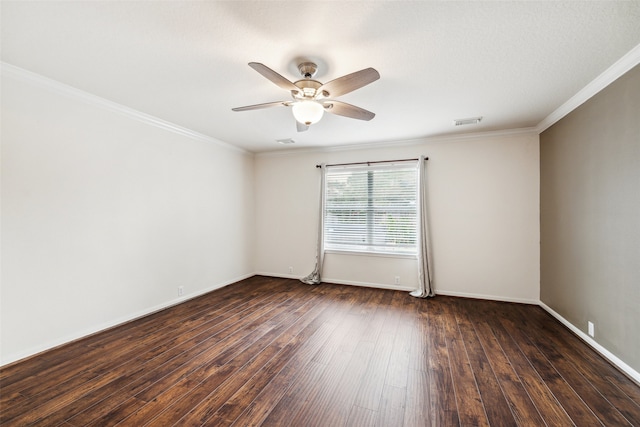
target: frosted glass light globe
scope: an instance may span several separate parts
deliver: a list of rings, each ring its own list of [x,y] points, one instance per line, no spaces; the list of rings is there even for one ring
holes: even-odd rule
[[[312,124],[317,123],[322,118],[324,111],[324,107],[319,103],[315,101],[309,100],[306,100],[295,103],[292,108],[294,117],[297,121],[304,124],[308,126]]]

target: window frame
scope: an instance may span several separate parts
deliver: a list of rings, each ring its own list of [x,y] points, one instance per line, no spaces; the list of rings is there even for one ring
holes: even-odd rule
[[[419,200],[418,161],[412,160],[358,165],[326,166],[325,176],[323,210],[323,245],[325,253],[334,253],[364,256],[373,256],[416,259],[418,255],[418,206]],[[333,178],[339,175],[358,174],[364,175],[366,171],[366,199],[362,198],[364,194],[357,194],[360,198],[360,202],[366,200],[366,210],[361,207],[353,210],[366,211],[366,220],[364,224],[367,242],[362,244],[347,240],[341,243],[331,238],[336,236],[335,230],[328,228],[334,226],[340,220],[335,215],[331,215],[331,211],[336,211],[338,205],[328,202],[335,188],[330,188]],[[407,234],[390,234],[386,231],[381,234],[380,229],[381,216],[392,220],[401,219],[401,227],[409,226],[412,244],[395,246],[380,243],[380,238],[398,237],[406,238]],[[392,186],[380,186],[384,191],[391,189],[395,192],[386,198],[374,195],[377,172],[380,180],[384,178],[384,173],[399,172],[398,176],[392,177],[402,183],[402,175],[410,171],[410,193],[400,185]],[[409,210],[406,205],[392,206],[384,204],[391,199],[404,196],[408,205],[412,205]],[[376,206],[376,201],[383,202],[383,206]],[[348,233],[353,233],[358,224],[353,229],[345,231]],[[396,211],[397,216],[388,213]],[[334,222],[330,222],[329,218],[333,218]],[[409,198],[405,196],[411,194]]]

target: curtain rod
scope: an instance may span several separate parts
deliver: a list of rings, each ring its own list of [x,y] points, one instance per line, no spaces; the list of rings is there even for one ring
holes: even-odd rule
[[[418,158],[412,158],[410,159],[404,159],[390,160],[376,161],[358,162],[348,163],[336,164],[332,164],[326,165],[327,167],[338,166],[342,166],[361,165],[365,164],[368,165],[378,163],[390,163],[408,161],[417,161],[420,159]],[[320,165],[316,165],[316,168],[320,168],[322,166]],[[427,157],[425,157],[425,161],[430,159]]]

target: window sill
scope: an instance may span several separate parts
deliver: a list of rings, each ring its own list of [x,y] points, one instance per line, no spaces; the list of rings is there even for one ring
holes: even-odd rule
[[[328,250],[325,250],[325,254],[351,255],[360,256],[374,257],[393,258],[412,259],[417,260],[417,255],[413,254],[405,254],[387,253],[375,252],[355,251],[343,250],[332,249]]]

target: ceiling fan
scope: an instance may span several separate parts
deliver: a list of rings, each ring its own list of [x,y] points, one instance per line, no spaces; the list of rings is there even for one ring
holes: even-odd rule
[[[263,64],[251,61],[248,65],[281,88],[289,91],[293,100],[272,102],[241,107],[233,108],[232,111],[245,111],[280,106],[292,107],[292,111],[297,125],[298,132],[306,131],[310,125],[316,123],[322,118],[324,111],[334,114],[356,119],[370,121],[376,114],[359,107],[333,99],[371,83],[380,78],[380,74],[374,68],[367,68],[338,78],[324,84],[312,78],[317,73],[317,65],[312,62],[303,62],[298,65],[298,69],[303,78],[295,82],[292,82]]]

